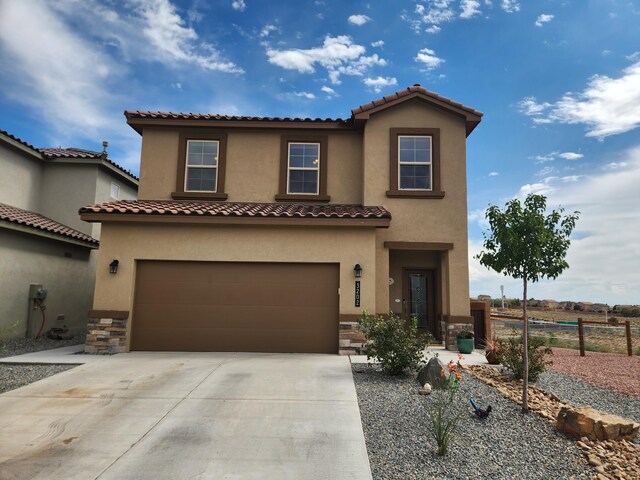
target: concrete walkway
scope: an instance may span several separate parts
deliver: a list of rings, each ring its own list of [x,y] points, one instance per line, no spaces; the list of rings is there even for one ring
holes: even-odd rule
[[[0,358],[0,363],[11,364],[58,364],[81,365],[86,363],[99,362],[111,357],[107,355],[83,355],[85,344],[64,347],[29,353],[10,357]]]
[[[442,346],[432,346],[425,350],[424,355],[424,359],[427,361],[434,356],[437,355],[440,360],[446,365],[451,360],[457,363],[458,359],[458,351],[447,350]],[[464,365],[487,365],[488,363],[482,350],[475,350],[470,354],[463,354],[463,358],[461,362]],[[352,363],[368,363],[366,355],[352,355],[350,358]]]
[[[135,352],[102,358],[0,396],[0,479],[99,479],[103,480],[150,479],[338,479],[370,480],[371,476],[355,390],[348,358],[334,355],[227,353],[167,353]]]

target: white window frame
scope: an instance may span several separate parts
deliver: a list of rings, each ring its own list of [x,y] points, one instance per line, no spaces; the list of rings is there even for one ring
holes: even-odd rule
[[[320,194],[320,173],[321,144],[318,142],[297,142],[288,142],[287,147],[287,177],[286,192],[290,195],[312,195],[316,196]],[[291,167],[290,163],[291,151],[291,145],[317,145],[318,149],[318,156],[316,160],[317,164],[317,168],[309,167]],[[317,177],[316,190],[314,193],[302,192],[290,192],[290,174],[291,170],[298,170],[317,171]]]
[[[120,194],[120,187],[117,183],[113,182],[111,184],[110,193],[110,197],[114,199],[119,200]],[[115,196],[114,193],[114,189],[115,191]]]
[[[398,190],[409,191],[433,191],[433,135],[398,135],[398,169],[397,173],[398,179]],[[429,162],[401,162],[401,138],[429,138]],[[426,165],[430,166],[430,183],[430,188],[402,188],[401,183],[401,165],[410,165],[415,166],[422,165]]]
[[[205,139],[201,140],[197,139],[187,140],[185,158],[185,169],[184,190],[185,192],[208,193],[217,193],[218,187],[219,170],[218,172],[220,152],[220,144],[219,140],[211,140]],[[189,146],[191,142],[206,143],[217,143],[217,148],[216,165],[189,165]],[[214,190],[190,190],[187,188],[188,182],[188,174],[189,168],[208,168],[216,170]]]

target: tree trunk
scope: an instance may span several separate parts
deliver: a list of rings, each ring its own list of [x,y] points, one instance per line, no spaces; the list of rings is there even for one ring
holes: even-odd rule
[[[528,324],[527,301],[527,277],[526,272],[523,276],[523,289],[524,293],[523,304],[523,332],[522,336],[523,348],[523,382],[522,405],[522,413],[528,413],[528,369],[529,365],[528,352]]]

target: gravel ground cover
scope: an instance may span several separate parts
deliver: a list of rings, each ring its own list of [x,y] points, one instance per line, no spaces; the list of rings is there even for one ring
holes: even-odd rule
[[[19,355],[23,354],[81,344],[84,343],[84,335],[80,336],[76,336],[67,340],[53,340],[46,337],[42,337],[37,339],[29,339],[24,337],[20,337],[4,339],[0,339],[0,358]]]
[[[0,364],[0,394],[9,391],[73,368],[73,365]],[[84,342],[84,336],[78,336],[68,340],[53,340],[48,338],[28,339],[23,337],[6,339],[0,340],[0,358],[7,357],[79,344]]]
[[[607,389],[591,385],[578,378],[552,371],[547,371],[541,375],[537,382],[532,384],[548,392],[555,394],[563,401],[578,406],[590,406],[598,410],[630,419],[640,423],[640,400],[613,392]]]
[[[553,348],[553,365],[549,368],[556,372],[577,377],[588,383],[640,400],[640,357],[606,353],[586,352],[586,357],[580,357],[578,350]]]
[[[418,386],[414,376],[389,377],[369,366],[353,364],[352,367],[369,457],[374,479],[516,479],[591,479],[592,472],[583,459],[580,449],[571,441],[558,434],[554,427],[536,414],[522,415],[518,406],[491,387],[477,380],[470,373],[465,373],[453,407],[463,415],[457,433],[446,457],[440,457],[435,453],[436,443],[431,434],[432,428],[427,406],[434,401],[434,397],[417,395]],[[494,409],[487,420],[480,420],[471,414],[469,402],[470,397],[482,406],[490,404]]]
[[[0,367],[0,394],[29,384],[75,367],[75,365],[32,365],[2,364]]]

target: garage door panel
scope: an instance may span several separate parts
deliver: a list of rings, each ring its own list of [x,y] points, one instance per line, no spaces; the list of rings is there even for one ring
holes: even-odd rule
[[[299,352],[337,353],[339,266],[330,264],[295,264],[138,261],[134,312],[132,320],[132,350]]]
[[[137,316],[145,318],[153,318],[152,328],[167,328],[180,325],[184,328],[227,328],[250,329],[265,323],[274,329],[308,329],[317,328],[318,324],[323,325],[329,322],[322,322],[334,313],[334,309],[329,306],[300,307],[290,307],[286,306],[265,308],[260,306],[247,306],[241,307],[230,305],[213,306],[205,305],[170,306],[160,305],[143,305],[136,309]]]

